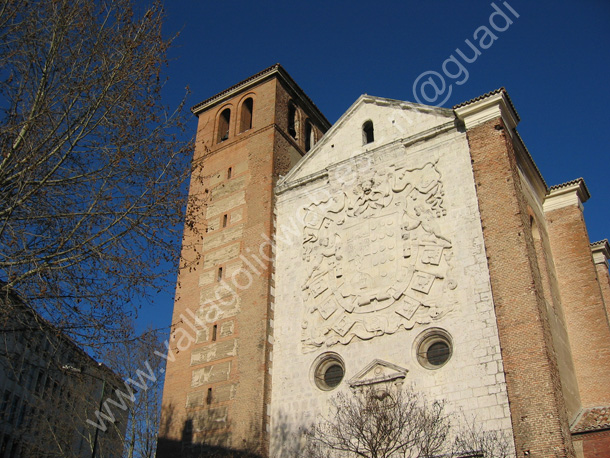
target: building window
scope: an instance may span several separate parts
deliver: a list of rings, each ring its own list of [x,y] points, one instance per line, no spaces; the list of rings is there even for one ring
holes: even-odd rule
[[[247,98],[243,103],[241,107],[240,129],[239,132],[244,132],[252,128],[253,103],[253,98]]]
[[[216,341],[217,339],[217,331],[218,325],[216,324],[214,324],[212,330],[212,341]]]
[[[18,411],[19,405],[20,397],[16,395],[13,395],[13,396],[8,415],[8,420],[7,418],[8,423],[13,424]]]
[[[328,391],[335,389],[340,384],[344,377],[345,373],[345,369],[343,361],[337,353],[325,353],[315,360],[313,366],[313,377],[315,385],[321,390]]]
[[[43,386],[44,373],[40,370],[38,370],[35,386],[34,390],[37,395],[40,395],[42,390]]]
[[[18,413],[15,426],[18,428],[23,424],[26,413],[27,406],[25,400],[21,405],[21,406]]]
[[[212,402],[212,388],[210,387],[207,392],[206,402],[209,406]]]
[[[227,171],[227,179],[231,179],[232,175],[232,167],[229,167]]]
[[[221,267],[219,267],[217,273],[217,281],[221,282],[223,275],[223,268]]]
[[[447,332],[441,329],[432,329],[424,332],[416,340],[417,361],[425,368],[430,369],[438,369],[448,362],[452,355],[452,345],[451,338]]]
[[[373,123],[370,119],[363,124],[362,129],[363,145],[365,145],[373,142],[374,140],[374,130]]]
[[[222,227],[225,228],[227,226],[228,220],[228,215],[226,214],[224,214],[223,217]]]
[[[314,144],[313,136],[314,132],[313,127],[310,121],[308,120],[307,119],[305,126],[305,151],[309,151]]]
[[[218,143],[222,142],[228,139],[229,135],[229,131],[230,121],[231,112],[229,108],[222,111],[218,121]]]
[[[288,132],[293,139],[298,139],[298,126],[297,113],[296,106],[291,101],[288,108]]]
[[[5,390],[1,405],[0,406],[0,418],[4,419],[7,416],[9,404],[10,404],[11,393],[9,390]]]

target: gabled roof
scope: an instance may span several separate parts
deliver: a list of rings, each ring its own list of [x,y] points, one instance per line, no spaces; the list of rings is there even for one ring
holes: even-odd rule
[[[548,190],[555,190],[565,188],[579,183],[582,182],[582,184],[586,186],[582,177],[575,179],[567,182],[551,186]]]
[[[593,257],[594,263],[599,264],[607,264],[609,258],[610,260],[610,245],[607,239],[604,239],[596,242],[590,243],[590,247]]]
[[[336,131],[340,129],[350,117],[354,113],[363,105],[369,103],[374,103],[383,106],[393,106],[399,108],[407,108],[421,112],[435,113],[450,118],[454,118],[455,116],[452,109],[430,106],[409,102],[363,94],[354,102],[326,133],[314,146],[290,171],[287,175],[280,179],[277,186],[281,193],[282,185],[290,181],[293,177],[297,175],[304,165],[311,161],[318,151],[327,145],[331,140]]]
[[[224,90],[193,106],[190,110],[194,113],[200,111],[200,107],[207,105],[216,100],[222,98],[227,94],[232,92],[245,86],[249,83],[256,80],[260,79],[261,77],[269,75],[273,73],[278,70],[282,66],[278,63],[275,64],[259,72]]]
[[[529,170],[529,174],[540,181],[540,196],[541,198],[549,192],[548,187],[541,173],[521,137],[516,129],[516,125],[520,122],[520,117],[506,89],[502,87],[456,105],[453,107],[458,117],[462,117],[466,114],[464,111],[475,107],[469,107],[472,105],[480,105],[484,106],[486,100],[500,96],[503,100],[510,114],[509,118],[512,122],[508,122],[507,126],[510,130],[510,134],[520,148],[516,148],[517,155],[521,157],[521,163]]]
[[[404,379],[408,373],[407,369],[380,359],[375,359],[353,377],[348,383],[352,387],[361,386],[393,381],[399,379]],[[385,369],[384,371],[380,370],[373,377],[363,378],[376,367]]]

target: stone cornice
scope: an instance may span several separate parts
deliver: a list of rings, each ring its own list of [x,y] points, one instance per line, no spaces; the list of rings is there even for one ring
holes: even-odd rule
[[[544,201],[543,208],[545,212],[561,208],[572,205],[577,205],[582,211],[582,204],[588,200],[590,195],[583,178],[578,179],[559,185],[552,186],[549,191]]]
[[[596,264],[603,264],[607,266],[610,258],[610,245],[606,239],[590,244],[594,262]]]
[[[503,120],[511,137],[519,121],[519,117],[514,108],[505,90],[498,90],[482,98],[474,100],[465,104],[459,105],[454,108],[454,111],[459,120],[463,121],[467,130],[473,128],[490,120],[501,117]]]

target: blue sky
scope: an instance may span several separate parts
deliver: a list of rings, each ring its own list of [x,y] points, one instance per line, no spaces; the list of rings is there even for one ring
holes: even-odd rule
[[[591,241],[610,237],[606,203],[610,196],[610,181],[607,177],[608,142],[610,55],[610,4],[607,0],[545,1],[508,0],[493,2],[513,23],[508,25],[499,14],[493,17],[498,31],[490,27],[490,15],[496,11],[490,1],[349,1],[314,0],[306,2],[167,0],[165,32],[168,36],[180,32],[170,53],[171,62],[167,70],[166,102],[178,103],[187,85],[191,90],[187,105],[193,105],[275,63],[281,63],[332,123],[363,93],[408,101],[418,101],[412,88],[419,75],[428,71],[438,72],[451,87],[451,94],[442,106],[449,107],[503,86],[507,89],[521,118],[518,130],[549,186],[583,176],[592,196],[584,208]],[[169,324],[171,317],[171,304],[156,301],[155,321],[156,325]],[[475,53],[466,43],[467,38],[481,52],[474,62],[468,63],[457,53],[458,48],[469,60]],[[476,29],[487,26],[496,36],[482,40],[483,30],[473,39]],[[453,55],[456,61],[446,64],[444,74],[442,64]],[[196,120],[193,116],[191,132],[195,132]],[[420,102],[427,101],[418,92]],[[425,82],[430,73],[419,80]]]

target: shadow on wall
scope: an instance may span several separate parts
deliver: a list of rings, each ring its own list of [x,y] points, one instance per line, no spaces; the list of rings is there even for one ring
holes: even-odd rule
[[[214,414],[214,409],[205,410],[200,412],[193,418],[187,418],[183,423],[179,440],[170,438],[170,426],[174,422],[173,407],[168,405],[164,410],[164,423],[161,425],[157,447],[157,458],[173,458],[177,456],[188,458],[262,458],[254,444],[249,444],[245,440],[242,450],[237,450],[227,446],[230,442],[230,426],[226,418],[220,418]]]
[[[299,423],[295,418],[291,418],[284,410],[277,415],[277,419],[274,423],[271,435],[270,456],[274,458],[283,458],[308,457],[306,429],[302,422]]]

